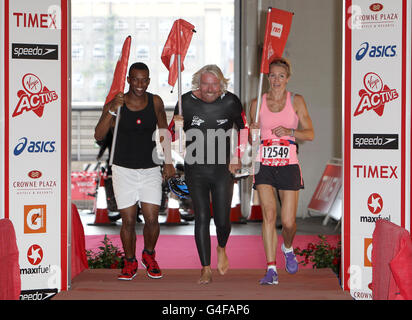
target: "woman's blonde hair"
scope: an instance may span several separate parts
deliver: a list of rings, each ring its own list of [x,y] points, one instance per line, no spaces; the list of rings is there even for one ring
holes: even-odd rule
[[[200,87],[200,79],[203,73],[211,73],[217,77],[220,81],[221,89],[224,94],[227,90],[229,79],[224,77],[224,76],[221,70],[218,66],[214,64],[209,64],[211,65],[206,65],[196,72],[192,77],[192,90],[198,90]]]
[[[291,65],[288,59],[280,57],[279,58],[275,58],[269,65],[269,71],[272,66],[279,66],[284,67],[287,73],[288,78],[292,75]]]

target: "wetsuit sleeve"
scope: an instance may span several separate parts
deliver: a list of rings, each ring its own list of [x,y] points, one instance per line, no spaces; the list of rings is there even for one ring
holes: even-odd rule
[[[236,150],[236,153],[237,157],[242,158],[243,155],[246,149],[248,141],[249,129],[248,127],[246,115],[244,111],[241,103],[239,99],[235,96],[235,113],[234,122],[236,125],[239,131],[238,132],[238,142]]]

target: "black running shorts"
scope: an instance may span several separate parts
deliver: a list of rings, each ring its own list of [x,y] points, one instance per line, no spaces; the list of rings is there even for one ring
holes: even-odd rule
[[[295,164],[283,166],[266,166],[256,162],[255,168],[255,172],[259,172],[254,176],[254,184],[253,188],[256,189],[256,185],[263,184],[270,185],[279,190],[297,190],[304,189],[304,184],[299,164]]]

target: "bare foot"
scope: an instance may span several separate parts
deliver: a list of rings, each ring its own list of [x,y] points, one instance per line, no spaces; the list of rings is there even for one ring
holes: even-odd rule
[[[198,284],[207,284],[211,282],[212,282],[212,271],[210,267],[211,266],[205,266],[207,267],[203,267],[201,271],[201,276],[199,280],[198,279]]]
[[[223,275],[228,271],[229,267],[229,263],[228,258],[226,254],[225,248],[223,248],[219,246],[217,246],[217,260],[218,258],[217,268],[220,274]]]

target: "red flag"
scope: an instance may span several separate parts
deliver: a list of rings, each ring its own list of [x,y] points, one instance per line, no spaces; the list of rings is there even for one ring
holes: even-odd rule
[[[120,92],[124,93],[125,82],[127,71],[131,42],[131,36],[128,36],[125,40],[123,45],[121,54],[117,62],[114,73],[112,84],[109,92],[106,99],[105,104],[106,104],[114,98],[116,94]]]
[[[293,13],[274,8],[268,10],[264,43],[262,55],[261,68],[261,73],[269,73],[269,65],[272,60],[276,57],[282,57],[283,52],[287,41],[290,29],[292,22]]]
[[[180,19],[175,21],[169,34],[161,55],[161,59],[163,63],[169,71],[168,83],[172,86],[174,86],[178,77],[178,72],[177,55],[180,54],[181,58],[181,71],[184,71],[183,61],[185,57],[191,41],[194,30],[194,26],[188,22],[182,19]]]

